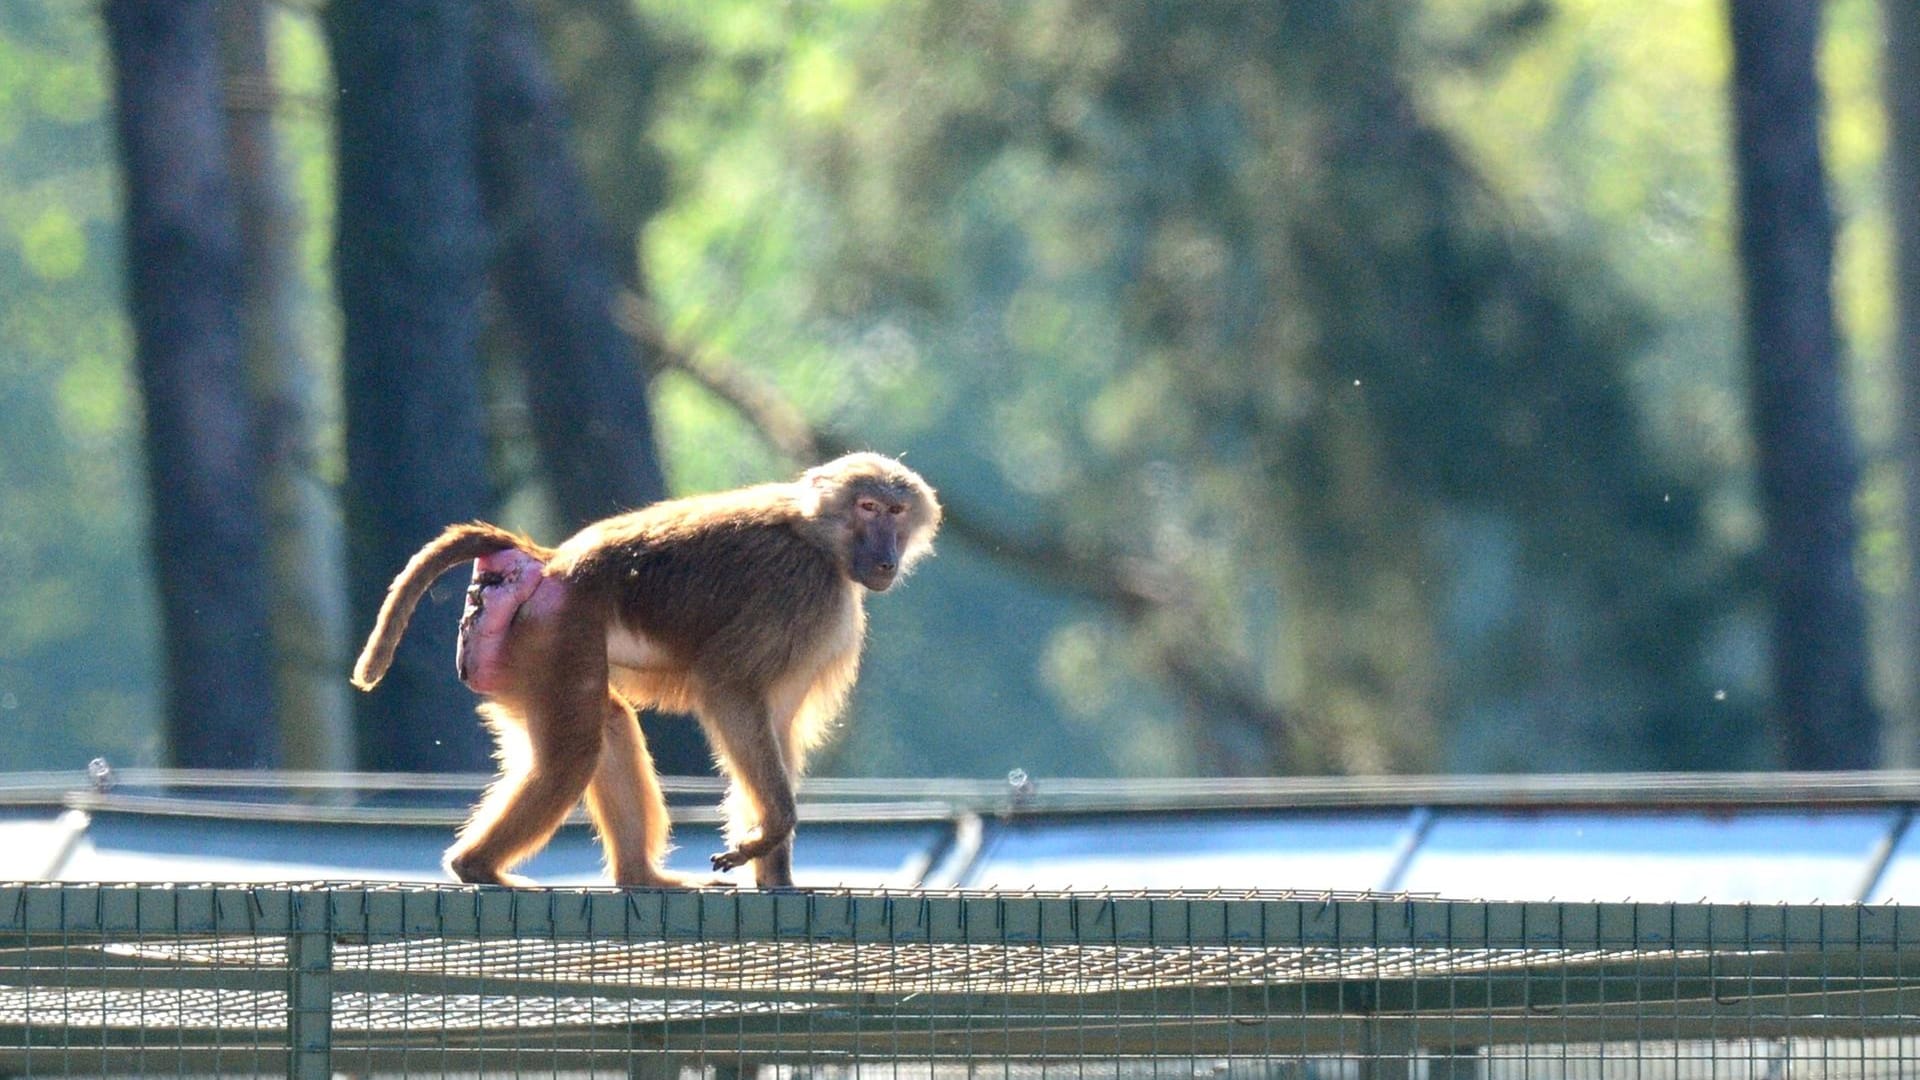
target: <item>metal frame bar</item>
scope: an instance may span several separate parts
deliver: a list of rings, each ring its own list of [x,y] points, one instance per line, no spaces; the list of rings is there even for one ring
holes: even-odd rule
[[[470,939],[512,936],[735,941],[851,941],[938,944],[977,944],[984,929],[996,944],[1068,943],[1096,938],[1105,944],[1195,946],[1263,944],[1364,947],[1655,949],[1810,948],[1863,952],[1920,949],[1920,907],[1899,905],[1774,905],[1629,902],[1523,902],[1444,900],[1415,895],[1313,894],[1248,891],[1210,893],[913,891],[844,889],[768,892],[727,889],[504,888],[396,883],[233,885],[27,883],[0,884],[0,934],[121,934],[277,936],[295,932],[307,906],[323,900],[328,931],[338,935],[404,935]]]
[[[1920,769],[1843,772],[1495,774],[1481,775],[1101,779],[1064,777],[1028,778],[1018,788],[997,780],[809,777],[804,792],[814,802],[917,803],[932,801],[975,813],[1339,807],[1576,806],[1603,807],[1714,805],[1811,807],[1895,803],[1920,804]],[[314,792],[477,791],[493,778],[487,774],[433,774],[137,768],[0,774],[0,805],[47,805],[135,788],[164,790]],[[716,777],[665,776],[661,783],[670,795],[697,798],[718,797],[725,785]]]

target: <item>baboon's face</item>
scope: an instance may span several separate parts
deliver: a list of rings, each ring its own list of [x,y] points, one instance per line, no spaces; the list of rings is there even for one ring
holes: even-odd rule
[[[856,494],[851,517],[852,537],[849,550],[849,576],[858,583],[876,592],[885,592],[900,575],[903,521],[910,502],[890,492],[877,489],[867,489]]]
[[[929,553],[943,513],[933,489],[916,474],[893,459],[870,453],[855,453],[809,470],[802,481],[811,485],[819,500],[810,516],[829,530],[826,544],[842,562],[849,579],[873,591],[885,591]]]

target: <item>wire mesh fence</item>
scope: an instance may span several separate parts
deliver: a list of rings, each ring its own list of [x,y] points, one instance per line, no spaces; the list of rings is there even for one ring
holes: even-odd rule
[[[20,884],[0,887],[0,1075],[488,1075],[704,1077],[1052,1077],[1626,1078],[1897,1077],[1920,1074],[1920,907],[1459,902],[1406,895],[518,890],[386,885],[201,886]]]

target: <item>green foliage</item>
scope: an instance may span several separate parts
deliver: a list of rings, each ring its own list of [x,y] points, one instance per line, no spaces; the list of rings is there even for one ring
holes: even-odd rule
[[[1495,64],[1431,64],[1423,82],[1425,99],[1470,146],[1475,163],[1506,196],[1532,208],[1555,235],[1597,251],[1649,311],[1650,342],[1631,358],[1627,371],[1649,453],[1702,485],[1703,542],[1716,558],[1745,559],[1759,549],[1761,524],[1750,488],[1752,447],[1746,425],[1726,82],[1730,55],[1723,4],[1678,0],[1628,7],[1593,0],[1558,0],[1541,30]],[[1860,499],[1862,578],[1884,624],[1901,598],[1908,566],[1900,540],[1898,470],[1894,457],[1896,374],[1890,368],[1892,238],[1884,197],[1880,6],[1872,0],[1828,2],[1821,68],[1825,83],[1827,164],[1840,229],[1836,289],[1868,471]],[[1479,0],[1427,0],[1422,28],[1443,59],[1487,8]],[[1734,698],[1761,694],[1751,677],[1761,630],[1735,625],[1715,645]],[[1891,638],[1877,644],[1883,665],[1902,663]]]
[[[881,0],[636,2],[631,26],[610,2],[537,0],[558,70],[575,98],[582,159],[612,221],[645,224],[637,259],[669,335],[767,378],[818,422],[917,464],[971,520],[1143,580],[1164,602],[1120,612],[955,538],[900,594],[875,601],[869,658],[847,732],[824,766],[837,772],[990,775],[1018,765],[1036,774],[1764,765],[1771,751],[1749,731],[1765,697],[1727,169],[1725,17],[1718,0],[1397,0],[1228,6],[1055,0],[1008,6]],[[0,768],[153,759],[158,636],[143,565],[139,428],[120,287],[106,59],[89,8],[59,0],[17,0],[0,11],[0,552],[15,579],[0,594],[0,720],[18,731]],[[1866,430],[1882,456],[1893,432],[1884,347],[1889,319],[1873,0],[1832,0],[1828,28],[1829,143],[1842,221],[1840,291]],[[293,94],[281,117],[307,211],[306,266],[323,284],[331,252],[330,75],[310,18],[282,12],[275,59]],[[790,470],[729,407],[671,373],[654,387],[660,440],[674,488],[704,491]],[[1877,466],[1865,491],[1867,576],[1884,598],[1902,575],[1892,470]],[[310,330],[318,369],[333,378],[334,312],[316,304]],[[339,479],[338,424],[317,467]]]
[[[120,288],[118,208],[104,51],[90,7],[49,2],[0,5],[0,504],[0,559],[9,581],[0,591],[0,721],[7,729],[0,769],[77,767],[99,753],[124,762],[154,763],[159,757],[153,600],[142,560],[144,489],[140,478],[139,415],[130,373],[130,338],[118,301]]]

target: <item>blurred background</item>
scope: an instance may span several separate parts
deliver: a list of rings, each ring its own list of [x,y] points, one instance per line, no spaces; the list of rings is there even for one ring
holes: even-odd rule
[[[331,0],[0,0],[0,771],[115,766],[476,771],[489,751],[451,662],[463,577],[444,578],[380,692],[349,695],[348,662],[392,573],[445,523],[485,516],[555,542],[582,522],[661,497],[783,477],[848,447],[900,454],[939,488],[951,512],[939,553],[902,590],[874,599],[867,666],[842,733],[816,771],[839,776],[1202,776],[1542,771],[1848,769],[1920,765],[1920,638],[1913,553],[1920,548],[1920,266],[1920,6],[1897,0],[1278,0],[1272,3],[872,0]],[[691,723],[651,718],[655,756],[676,773],[709,768]]]

